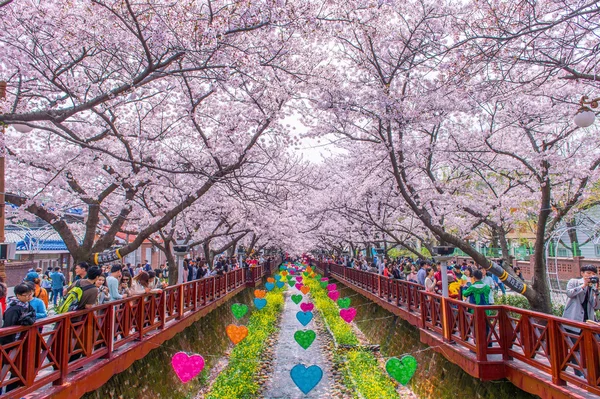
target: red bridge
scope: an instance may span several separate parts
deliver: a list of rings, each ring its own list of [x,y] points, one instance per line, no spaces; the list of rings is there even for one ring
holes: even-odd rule
[[[600,327],[509,306],[479,306],[425,292],[419,284],[391,279],[375,274],[328,263],[318,263],[316,267],[325,276],[331,275],[337,280],[420,329],[420,340],[473,376],[485,380],[507,379],[520,388],[543,398],[597,398],[600,393]],[[584,376],[578,377],[574,370],[578,370]],[[575,332],[581,330],[581,335]]]
[[[141,295],[97,306],[91,309],[68,313],[43,319],[28,327],[18,326],[0,329],[0,337],[19,333],[18,339],[10,344],[0,345],[0,356],[1,362],[0,379],[2,388],[14,382],[22,386],[2,396],[6,398],[21,398],[26,395],[30,398],[77,398],[100,387],[115,374],[124,371],[137,360],[143,358],[146,354],[249,286],[258,284],[276,262],[247,269],[238,269],[222,275],[168,287],[159,294]],[[72,372],[85,365],[84,371]]]

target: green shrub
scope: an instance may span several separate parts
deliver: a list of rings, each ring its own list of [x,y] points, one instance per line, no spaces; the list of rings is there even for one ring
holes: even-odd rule
[[[231,353],[228,365],[218,376],[206,397],[212,399],[230,399],[234,398],[245,399],[256,398],[260,387],[255,377],[259,370],[261,357],[266,347],[267,338],[276,331],[276,321],[279,314],[283,309],[284,300],[280,290],[276,289],[266,294],[267,304],[262,310],[253,312],[249,318],[247,326],[249,332],[247,337],[235,346]]]
[[[527,299],[523,296],[519,294],[514,294],[502,295],[494,294],[495,304],[500,305],[506,305],[528,310],[532,309]],[[564,311],[565,305],[558,303],[552,303],[552,313],[553,315],[561,317]]]

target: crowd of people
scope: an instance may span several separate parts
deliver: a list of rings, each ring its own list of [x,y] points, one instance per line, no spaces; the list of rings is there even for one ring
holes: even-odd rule
[[[341,259],[335,260],[339,264],[343,264],[347,267],[379,274],[391,279],[405,280],[421,285],[426,292],[442,293],[442,268],[439,262],[428,260],[414,260],[408,257],[394,259],[386,258],[379,262],[375,259],[370,263],[364,258],[350,258],[345,261]],[[485,304],[494,304],[494,293],[506,295],[506,286],[495,275],[487,274],[486,269],[476,265],[474,261],[461,261],[453,260],[447,268],[447,273],[449,296],[455,299],[469,299],[472,303]],[[475,288],[468,289],[474,284],[487,286],[485,299],[478,295],[476,300],[474,296]],[[519,278],[524,279],[519,267],[515,267],[514,271]]]
[[[212,268],[208,266],[205,260],[201,258],[191,259],[185,259],[183,263],[184,275],[184,281],[191,281],[214,276],[219,276],[230,271],[242,268],[247,268],[254,267],[264,262],[263,257],[252,256],[242,259],[244,260],[240,263],[236,257],[229,257],[221,256],[216,259]]]

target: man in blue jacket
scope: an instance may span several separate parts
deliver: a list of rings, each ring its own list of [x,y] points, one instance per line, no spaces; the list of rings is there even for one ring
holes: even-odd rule
[[[50,277],[52,281],[51,286],[52,290],[53,304],[56,308],[58,297],[60,296],[61,301],[63,297],[63,288],[66,283],[66,278],[62,273],[60,267],[55,267],[53,273],[51,273]]]

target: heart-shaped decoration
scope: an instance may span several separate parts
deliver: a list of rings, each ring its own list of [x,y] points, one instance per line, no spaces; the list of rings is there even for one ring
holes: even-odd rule
[[[326,282],[320,282],[321,287],[325,289],[327,287],[328,283],[329,282],[324,281]]]
[[[276,281],[280,281],[282,277],[281,276],[280,274],[276,274],[274,277]]]
[[[254,298],[254,304],[257,309],[260,310],[266,306],[267,302],[268,301],[264,298]]]
[[[304,303],[304,302],[300,304],[300,307],[303,312],[309,312],[313,310],[314,308],[314,304],[312,303]]]
[[[322,278],[321,274],[316,274],[314,277],[315,279],[320,280]]]
[[[265,297],[267,292],[264,290],[258,290],[258,289],[254,291],[254,294],[256,298],[263,298]]]
[[[203,370],[205,363],[203,357],[200,355],[195,354],[190,356],[183,352],[179,352],[172,356],[172,366],[176,374],[183,383],[186,383],[190,381],[195,377]]]
[[[269,291],[273,290],[275,286],[274,283],[270,282],[268,282],[265,284],[265,288]]]
[[[297,312],[296,316],[299,322],[304,326],[305,326],[311,321],[313,317],[313,313],[311,312],[305,312],[299,311],[301,312]]]
[[[233,303],[231,307],[232,312],[235,318],[239,320],[240,319],[248,312],[248,306],[244,304],[237,303]]]
[[[282,288],[284,287],[285,283],[281,281],[277,281],[276,284],[277,287],[281,289]]]
[[[275,279],[271,277],[269,277],[268,279],[267,277],[267,282],[274,283],[275,281]]]
[[[312,330],[299,330],[295,332],[294,337],[295,341],[302,347],[306,350],[312,344],[316,337],[316,333]]]
[[[328,293],[328,297],[335,302],[339,298],[339,294],[340,295],[338,291],[329,291]]]
[[[309,278],[314,278],[315,277],[315,273],[313,272],[312,271],[309,275]]]
[[[294,276],[290,275],[288,276],[287,277],[288,281],[291,282],[295,282],[295,280]]]
[[[326,281],[324,282],[329,281],[329,278],[325,277],[324,277],[319,280],[324,281]]]
[[[308,277],[310,273],[308,272],[303,272],[303,276],[306,277]]]
[[[299,276],[297,278],[296,276],[296,280],[298,283],[302,283],[303,279],[303,277]]]
[[[237,344],[243,340],[248,334],[248,330],[247,327],[243,326],[239,326],[232,324],[231,324],[226,327],[226,332],[231,341],[235,344]]]
[[[416,371],[417,367],[417,360],[412,356],[408,355],[401,358],[402,359],[395,358],[391,358],[387,361],[385,366],[386,370],[390,376],[403,385],[406,385],[410,380]]]
[[[282,277],[286,277],[288,274],[287,270],[288,269],[284,270],[280,273]]]
[[[308,294],[309,290],[310,292],[310,287],[305,285],[301,287],[300,290],[304,295]]]
[[[337,302],[338,306],[342,309],[346,309],[350,307],[351,301],[349,297],[344,297],[346,298],[341,298],[337,300]]]
[[[294,294],[296,295],[291,295],[291,297],[292,301],[296,304],[299,304],[302,300],[302,295],[298,294]]]
[[[294,286],[295,282],[296,281],[288,281],[289,286],[292,287]]]
[[[342,319],[348,323],[351,323],[352,321],[355,317],[357,312],[356,308],[349,308],[345,309],[340,309],[340,315]]]
[[[282,271],[283,271],[287,270],[287,266],[283,265],[282,265],[278,268]]]
[[[290,275],[294,275],[295,273],[296,272],[292,269],[289,270]]]
[[[322,369],[318,366],[314,365],[307,367],[303,364],[298,364],[291,369],[290,374],[293,381],[296,385],[304,394],[308,394],[320,381],[322,379],[323,373]]]
[[[301,290],[301,289],[303,286],[304,285],[300,283],[296,283],[295,286],[296,289]]]
[[[330,284],[327,285],[327,290],[329,291],[333,291],[337,289],[337,285],[334,283]]]

